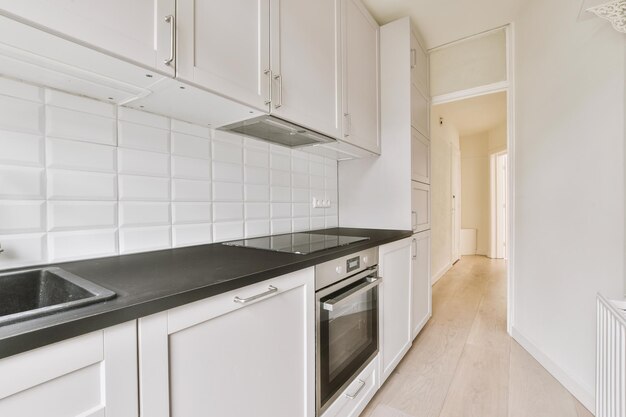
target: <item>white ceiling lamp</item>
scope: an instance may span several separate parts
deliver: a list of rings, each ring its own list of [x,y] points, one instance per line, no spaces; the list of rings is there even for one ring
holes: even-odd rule
[[[601,18],[608,20],[618,32],[626,33],[626,0],[614,0],[590,7],[585,9]]]

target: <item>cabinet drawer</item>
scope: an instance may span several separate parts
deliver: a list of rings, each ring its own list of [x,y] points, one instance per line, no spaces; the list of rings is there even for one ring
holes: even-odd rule
[[[430,206],[430,186],[418,182],[412,181],[412,228],[414,232],[419,232],[430,229],[430,217],[431,213]]]
[[[430,184],[430,173],[431,169],[430,164],[430,141],[423,135],[413,128],[412,130],[411,149],[411,155],[412,173],[411,180],[421,182],[426,184]]]
[[[378,384],[379,354],[357,377],[354,381],[324,413],[321,417],[357,417],[367,405],[377,390]]]

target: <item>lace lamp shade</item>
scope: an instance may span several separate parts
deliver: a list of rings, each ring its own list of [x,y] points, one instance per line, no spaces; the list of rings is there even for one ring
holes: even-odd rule
[[[601,18],[608,20],[618,32],[626,33],[626,0],[614,0],[586,9],[590,12]]]

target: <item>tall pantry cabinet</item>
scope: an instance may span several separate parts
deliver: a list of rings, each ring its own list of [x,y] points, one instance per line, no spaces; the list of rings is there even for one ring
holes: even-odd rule
[[[403,286],[404,294],[410,293],[410,318],[407,323],[407,331],[392,335],[384,329],[398,328],[397,320],[401,319],[388,314],[383,314],[381,348],[384,352],[381,359],[381,384],[386,379],[396,365],[395,360],[412,342],[431,316],[430,237],[430,116],[428,56],[411,25],[409,18],[403,18],[380,27],[380,73],[381,155],[377,157],[346,161],[341,161],[338,166],[339,193],[342,197],[339,202],[339,225],[343,227],[367,227],[411,230],[415,233],[410,240],[411,266],[404,281],[397,277],[391,282],[385,282],[385,276],[381,288],[383,306],[403,301],[392,297],[402,293],[397,286]],[[394,286],[394,292],[387,285]]]

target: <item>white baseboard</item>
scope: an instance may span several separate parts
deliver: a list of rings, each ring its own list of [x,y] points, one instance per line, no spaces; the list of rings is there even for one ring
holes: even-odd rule
[[[538,347],[527,338],[520,333],[518,329],[513,326],[511,336],[532,356],[559,382],[581,403],[593,414],[595,409],[595,396],[594,387],[589,387],[579,382],[542,352]]]
[[[450,264],[445,265],[442,269],[433,275],[432,274],[431,281],[431,285],[433,285],[444,275],[452,268],[453,264],[449,263]]]

